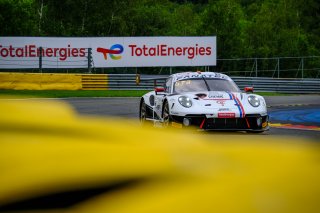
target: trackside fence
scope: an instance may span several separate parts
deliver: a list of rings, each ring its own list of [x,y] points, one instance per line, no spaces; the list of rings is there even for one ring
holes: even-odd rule
[[[217,66],[208,69],[216,72],[224,73],[230,76],[257,77],[285,78],[320,78],[320,56],[304,56],[302,57],[281,57],[259,58],[246,58],[224,59],[217,59]]]
[[[249,86],[254,87],[254,91],[267,92],[293,93],[304,94],[313,93],[320,94],[320,79],[294,79],[296,78],[291,79],[256,77],[236,77],[235,75],[232,79],[236,82],[240,89],[244,89],[244,87]],[[165,83],[165,79],[169,75],[140,75],[140,83],[141,84],[137,85],[136,80],[136,74],[108,74],[108,89],[113,90],[153,90],[155,86],[161,86]]]
[[[146,67],[102,68],[95,67],[94,59],[91,48],[82,48],[78,49],[74,48],[76,55],[66,49],[57,55],[53,55],[53,53],[46,51],[47,47],[39,47],[36,51],[28,52],[24,53],[30,56],[25,59],[18,57],[7,59],[0,56],[0,72],[19,72],[46,73],[75,73],[102,74],[115,73],[132,74],[136,73],[166,75],[174,73],[181,72],[188,70],[194,70],[212,71],[226,74],[230,76],[257,77],[284,78],[320,78],[320,56],[281,57],[255,58],[228,58],[230,59],[217,58],[217,62],[216,66],[188,67]],[[9,54],[8,47],[3,47],[2,54]],[[18,48],[23,50],[23,47]]]
[[[32,90],[152,90],[157,86],[163,86],[168,75],[148,75],[126,74],[67,74],[45,73],[4,73],[0,72],[0,89]],[[233,79],[242,90],[247,86],[253,86],[255,91],[277,92],[286,93],[297,93],[304,94],[311,93],[320,94],[320,79],[306,79],[308,78],[300,79],[293,78],[291,79],[279,78],[253,77],[242,77],[234,76]]]

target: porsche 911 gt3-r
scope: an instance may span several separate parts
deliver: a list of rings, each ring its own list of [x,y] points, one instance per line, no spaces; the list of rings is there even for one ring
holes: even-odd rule
[[[163,125],[184,126],[194,126],[200,129],[207,130],[230,130],[254,132],[262,132],[269,129],[266,103],[263,97],[252,93],[243,93],[229,76],[220,73],[210,72],[185,72],[171,75],[166,80],[164,87],[160,87],[142,96],[140,103],[140,110],[139,117],[142,122],[148,120],[162,123]],[[246,87],[246,92],[252,91],[253,88]]]

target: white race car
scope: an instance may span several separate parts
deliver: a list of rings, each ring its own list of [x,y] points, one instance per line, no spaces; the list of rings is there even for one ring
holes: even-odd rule
[[[228,76],[223,74],[211,72],[201,72],[188,72],[173,74],[167,78],[164,87],[160,87],[142,96],[140,103],[140,110],[139,117],[142,122],[149,120],[167,125],[177,126],[175,127],[193,126],[205,130],[230,130],[254,132],[262,132],[269,129],[267,108],[266,103],[263,97],[249,92],[253,92],[253,87],[245,87],[246,93],[242,93],[232,79]]]

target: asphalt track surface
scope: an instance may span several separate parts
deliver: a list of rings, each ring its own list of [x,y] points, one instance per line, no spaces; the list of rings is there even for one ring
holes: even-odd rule
[[[320,95],[296,95],[292,96],[273,96],[265,97],[268,107],[268,112],[270,116],[270,123],[277,127],[271,127],[269,131],[263,133],[260,135],[271,135],[297,137],[307,138],[315,141],[320,142]],[[139,102],[140,98],[69,98],[63,100],[70,104],[79,113],[85,115],[93,115],[101,117],[117,117],[126,118],[138,121],[139,109]],[[242,132],[234,132],[233,134],[247,134]],[[230,134],[230,133],[219,132],[218,134]],[[207,134],[217,134],[216,132],[211,132]]]

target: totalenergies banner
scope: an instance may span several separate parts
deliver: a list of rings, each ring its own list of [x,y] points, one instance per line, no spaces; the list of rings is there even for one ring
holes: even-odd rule
[[[166,66],[216,66],[216,37],[212,36],[210,37],[88,37],[84,38],[80,37],[0,37],[0,69],[33,68],[38,68],[40,62],[42,68],[83,68],[88,67],[88,57],[92,56],[90,63],[90,67],[143,67]],[[91,54],[89,52],[90,48]]]

